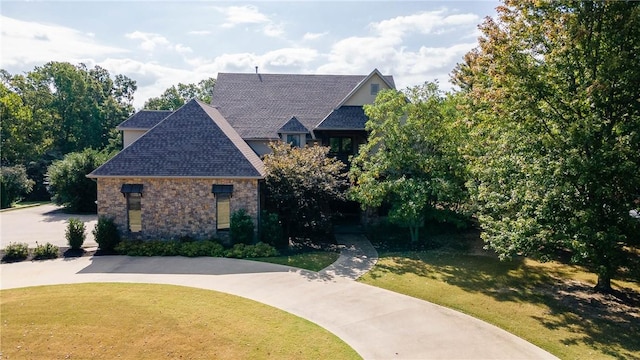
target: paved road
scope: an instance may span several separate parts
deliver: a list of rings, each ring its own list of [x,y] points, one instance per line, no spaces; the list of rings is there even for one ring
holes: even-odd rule
[[[43,244],[48,242],[61,247],[68,246],[65,237],[65,232],[69,218],[77,218],[85,223],[86,233],[86,239],[83,247],[95,247],[97,245],[91,232],[94,228],[97,221],[97,215],[81,215],[64,213],[59,206],[47,204],[39,206],[0,212],[0,248],[3,248],[10,243],[26,243],[31,247],[35,247],[36,243]]]
[[[87,257],[0,265],[0,289],[67,283],[102,282],[125,282],[173,284],[220,291],[244,297],[279,308],[318,324],[340,337],[365,359],[555,359],[552,355],[513,335],[486,323],[455,311],[420,300],[353,281],[375,264],[375,251],[367,241],[356,235],[341,235],[338,239],[347,246],[337,263],[318,273],[284,266],[235,259],[166,257],[140,258],[120,256]]]

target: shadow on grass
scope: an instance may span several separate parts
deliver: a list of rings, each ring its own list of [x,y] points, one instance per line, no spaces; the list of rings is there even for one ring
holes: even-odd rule
[[[498,300],[543,305],[549,309],[550,318],[532,317],[550,330],[563,329],[582,337],[560,340],[566,345],[582,342],[604,353],[617,358],[639,358],[640,344],[640,294],[632,289],[620,288],[612,294],[600,294],[593,291],[593,285],[571,280],[575,268],[560,266],[530,265],[522,259],[504,262],[490,257],[463,255],[432,251],[430,252],[412,252],[390,253],[383,257],[393,257],[391,265],[380,262],[370,276],[375,279],[388,272],[398,275],[411,274],[456,286],[468,293],[479,293]],[[624,353],[620,353],[620,349],[625,349]]]

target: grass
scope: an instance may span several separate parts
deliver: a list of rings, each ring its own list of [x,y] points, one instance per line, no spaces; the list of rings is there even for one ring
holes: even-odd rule
[[[22,201],[20,202],[12,203],[11,207],[4,209],[2,209],[2,211],[6,211],[15,210],[23,208],[37,206],[51,203],[51,201]]]
[[[314,271],[320,271],[333,263],[338,259],[339,255],[338,253],[330,251],[315,251],[286,256],[269,257],[263,258],[251,259],[258,261],[289,266]]]
[[[277,309],[242,298],[212,291],[177,286],[144,284],[79,284],[4,290],[0,292],[1,329],[0,342],[2,358],[56,359],[60,358],[109,359],[119,358],[140,359],[178,358],[187,359],[360,359],[359,355],[337,337],[313,323]]]
[[[379,261],[372,271],[359,280],[368,284],[429,301],[463,312],[496,325],[564,359],[596,359],[625,358],[640,359],[640,313],[639,302],[640,286],[636,283],[614,281],[614,287],[626,290],[618,296],[595,294],[590,291],[597,278],[580,267],[565,265],[553,262],[541,263],[526,258],[503,263],[493,257],[464,255],[430,251],[381,254]]]

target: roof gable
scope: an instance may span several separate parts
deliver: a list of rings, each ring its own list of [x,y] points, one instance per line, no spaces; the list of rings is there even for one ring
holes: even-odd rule
[[[375,95],[370,95],[367,85],[376,80],[381,81],[385,88],[390,89],[395,89],[395,84],[393,78],[390,76],[383,76],[378,69],[375,69],[367,76],[344,97],[336,107],[336,109],[344,105],[350,105],[361,106],[367,103],[372,103],[375,98]],[[354,99],[359,95],[360,98],[364,97],[367,100],[357,99],[359,100]],[[378,89],[383,91],[383,88]]]
[[[152,128],[172,113],[174,111],[164,110],[141,110],[134,114],[130,117],[121,123],[115,128],[118,130],[146,130]]]
[[[191,100],[159,123],[136,141],[87,176],[92,178],[107,177],[180,177],[203,178],[261,178],[265,175],[263,163],[217,110],[196,100]]]
[[[291,119],[286,122],[283,126],[278,129],[278,134],[287,133],[291,134],[296,133],[301,133],[305,134],[310,132],[308,130],[294,115]]]
[[[219,73],[217,78],[212,97],[212,105],[216,107],[243,139],[278,139],[278,131],[282,126],[282,120],[294,116],[306,128],[311,130],[340,104],[367,76],[363,75],[311,75],[289,74],[255,74]]]

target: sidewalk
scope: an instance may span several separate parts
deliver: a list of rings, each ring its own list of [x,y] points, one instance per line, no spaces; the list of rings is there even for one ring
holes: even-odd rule
[[[273,306],[314,322],[335,334],[357,351],[365,359],[555,359],[552,355],[519,338],[496,327],[466,315],[417,299],[353,281],[375,263],[375,251],[361,235],[338,235],[338,241],[346,241],[345,251],[337,262],[319,273],[278,265],[241,260],[217,258],[154,257],[142,258],[119,256],[86,257],[0,265],[0,289],[69,283],[99,282],[160,283],[187,286],[219,291],[240,296]]]

